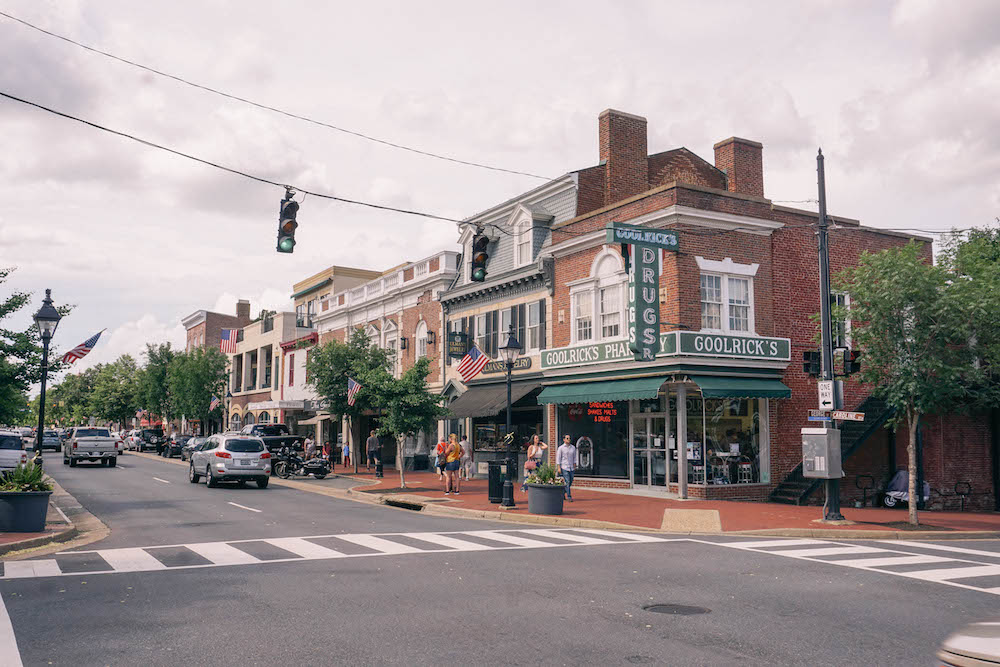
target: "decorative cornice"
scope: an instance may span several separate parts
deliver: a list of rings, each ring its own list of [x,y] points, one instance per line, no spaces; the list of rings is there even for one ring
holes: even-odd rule
[[[543,287],[548,287],[544,274],[539,272],[518,276],[506,281],[496,282],[474,290],[462,290],[441,300],[442,307],[446,313],[453,311],[456,306],[470,307],[478,304],[495,302],[535,291]]]

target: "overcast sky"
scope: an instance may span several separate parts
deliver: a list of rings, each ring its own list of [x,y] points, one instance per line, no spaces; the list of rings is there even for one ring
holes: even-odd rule
[[[227,92],[416,148],[551,177],[597,163],[597,115],[609,106],[648,118],[650,153],[685,146],[711,162],[713,142],[735,135],[763,142],[766,195],[774,200],[815,199],[815,148],[825,150],[830,211],[878,227],[934,230],[994,223],[1000,210],[1000,9],[997,0],[773,2],[350,2],[179,0],[168,2],[6,0],[1,9],[53,32]],[[63,351],[107,327],[99,346],[77,368],[140,352],[148,341],[185,343],[180,318],[202,307],[232,313],[237,298],[249,298],[254,307],[289,309],[291,284],[332,264],[382,269],[456,246],[455,225],[311,198],[301,206],[295,254],[279,256],[274,249],[280,189],[236,177],[0,98],[0,265],[18,267],[0,297],[14,289],[35,292],[34,312],[48,286],[58,304],[76,304],[57,332],[56,343]],[[461,218],[540,184],[537,180],[424,158],[241,104],[120,64],[0,17],[0,90],[279,182],[332,194]],[[14,326],[29,323],[27,310]]]

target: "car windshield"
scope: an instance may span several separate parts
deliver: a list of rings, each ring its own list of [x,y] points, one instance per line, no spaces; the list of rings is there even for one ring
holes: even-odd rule
[[[188,443],[189,445],[194,446],[201,445],[208,439],[204,437],[197,437],[191,439]]]
[[[18,436],[5,434],[0,436],[0,450],[22,450],[22,440]]]
[[[264,451],[264,446],[260,441],[252,440],[241,440],[230,440],[226,442],[225,447],[227,451],[240,453],[249,452],[260,452]]]
[[[179,443],[184,443],[188,442],[191,438],[191,436],[183,435],[175,437],[175,441]]]
[[[287,426],[281,425],[266,425],[256,427],[256,432],[261,435],[268,436],[279,436],[288,434]]]
[[[58,437],[58,432],[49,430],[44,432],[44,437]]]
[[[110,432],[108,429],[92,428],[82,428],[76,430],[76,437],[110,437]]]

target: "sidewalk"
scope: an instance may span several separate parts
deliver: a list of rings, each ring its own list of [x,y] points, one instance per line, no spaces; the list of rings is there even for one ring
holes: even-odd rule
[[[36,533],[0,533],[0,555],[8,560],[17,560],[80,546],[102,539],[109,533],[107,527],[85,509],[53,479],[48,477],[53,486],[53,492],[50,497],[45,531]]]
[[[822,507],[750,502],[673,500],[589,490],[574,487],[574,502],[564,502],[564,514],[559,517],[537,517],[537,520],[558,524],[573,524],[582,521],[592,521],[636,528],[687,533],[741,533],[760,532],[772,535],[892,539],[979,537],[1000,537],[1000,513],[920,512],[921,525],[915,530],[908,527],[906,510],[878,508],[842,508],[846,521],[844,525],[831,525],[818,521],[822,516]],[[398,471],[386,469],[384,478],[377,481],[372,473],[334,470],[336,475],[369,482],[351,489],[352,494],[363,493],[421,503],[428,510],[446,509],[451,513],[495,518],[498,513],[511,520],[536,520],[536,516],[528,514],[528,495],[515,486],[515,510],[502,510],[487,500],[487,480],[483,477],[462,483],[460,495],[445,495],[435,472],[411,472],[406,474],[407,489],[400,489]]]

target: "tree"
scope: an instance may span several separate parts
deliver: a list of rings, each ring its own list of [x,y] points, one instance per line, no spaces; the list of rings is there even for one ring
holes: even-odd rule
[[[335,340],[315,348],[309,355],[308,370],[308,383],[326,403],[326,408],[331,414],[348,418],[349,424],[367,410],[377,410],[384,407],[384,389],[391,377],[390,369],[391,352],[372,345],[370,338],[363,329],[355,329],[345,344]],[[356,394],[354,406],[347,404],[347,388],[348,376],[361,384],[363,388]],[[355,466],[357,466],[357,450],[355,446]]]
[[[963,307],[965,300],[945,267],[934,265],[923,256],[922,245],[912,241],[905,246],[876,253],[863,252],[857,266],[845,270],[836,277],[836,288],[851,294],[850,313],[838,312],[836,318],[850,317],[852,324],[851,335],[856,347],[864,351],[859,380],[873,386],[873,393],[895,409],[893,423],[906,422],[908,428],[909,522],[917,526],[916,445],[917,429],[921,415],[961,407],[966,393],[965,381],[972,366],[969,342],[972,331]]]
[[[441,405],[441,397],[432,394],[426,390],[426,379],[430,371],[430,362],[426,357],[422,357],[397,380],[390,376],[384,386],[380,388],[383,394],[382,403],[385,407],[379,430],[380,434],[395,435],[397,442],[397,458],[401,484],[401,488],[405,488],[405,476],[404,441],[408,434],[431,430],[438,419],[445,417],[449,412]]]
[[[145,352],[146,364],[139,382],[140,408],[160,416],[166,421],[173,417],[175,413],[171,405],[168,378],[168,370],[172,361],[177,354],[169,342],[161,344],[155,344],[147,343]]]
[[[214,410],[210,410],[212,396],[222,398],[225,390],[228,368],[228,359],[220,350],[213,348],[197,348],[188,352],[175,354],[168,367],[167,383],[170,399],[170,405],[176,412],[199,420],[202,434],[208,420],[214,415],[218,416],[219,406]]]
[[[133,418],[140,405],[138,381],[139,369],[135,359],[129,355],[122,355],[115,361],[102,367],[98,372],[90,400],[92,413],[101,419],[123,425]]]

